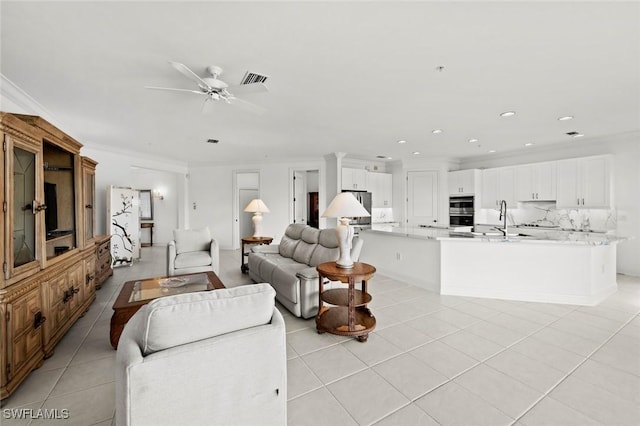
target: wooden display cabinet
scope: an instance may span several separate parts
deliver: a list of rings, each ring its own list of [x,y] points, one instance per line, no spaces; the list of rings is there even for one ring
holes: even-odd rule
[[[3,166],[1,199],[3,210],[3,221],[0,230],[0,254],[3,266],[0,282],[0,398],[4,399],[12,393],[31,371],[40,365],[44,357],[52,354],[55,346],[78,318],[84,314],[95,297],[96,258],[95,225],[93,210],[96,162],[80,157],[81,144],[39,117],[0,112],[0,135],[4,144],[0,157]]]
[[[97,237],[96,238],[96,265],[95,288],[99,290],[106,279],[113,275],[111,249],[111,235],[102,235]]]

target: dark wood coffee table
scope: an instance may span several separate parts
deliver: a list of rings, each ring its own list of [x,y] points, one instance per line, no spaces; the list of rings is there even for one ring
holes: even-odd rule
[[[113,313],[110,324],[110,341],[113,348],[117,349],[119,338],[126,324],[133,315],[143,306],[155,299],[171,295],[226,288],[214,272],[209,271],[200,273],[179,275],[168,277],[160,277],[148,278],[125,282],[113,306]]]

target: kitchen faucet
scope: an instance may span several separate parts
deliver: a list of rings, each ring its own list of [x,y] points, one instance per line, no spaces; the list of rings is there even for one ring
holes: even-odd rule
[[[497,229],[503,233],[506,238],[508,234],[507,215],[507,204],[506,200],[501,200],[500,205],[500,213],[499,220],[503,220],[503,229]]]

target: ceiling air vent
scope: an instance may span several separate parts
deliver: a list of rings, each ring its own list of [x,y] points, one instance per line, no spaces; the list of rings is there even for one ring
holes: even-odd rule
[[[575,136],[579,134],[577,131],[573,131],[565,133],[570,136]]]
[[[267,80],[268,76],[263,75],[248,71],[247,71],[240,84],[241,85],[257,83],[263,83]]]
[[[218,139],[208,139],[207,142],[208,143],[216,144],[220,142],[219,141]]]

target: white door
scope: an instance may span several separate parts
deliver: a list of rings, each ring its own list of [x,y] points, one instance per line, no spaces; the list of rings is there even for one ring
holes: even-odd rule
[[[293,201],[294,213],[294,223],[306,223],[307,213],[307,205],[306,196],[307,190],[306,171],[294,171],[294,197]]]
[[[438,224],[438,171],[413,171],[407,173],[407,226],[430,225]]]

